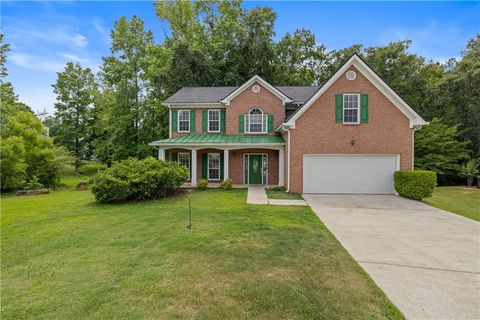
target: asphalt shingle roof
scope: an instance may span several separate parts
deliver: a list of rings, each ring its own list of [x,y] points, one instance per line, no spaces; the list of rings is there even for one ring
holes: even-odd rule
[[[228,86],[230,87],[184,87],[165,100],[164,103],[217,103],[239,87]],[[278,86],[277,89],[292,99],[294,104],[303,104],[320,88],[317,86]]]

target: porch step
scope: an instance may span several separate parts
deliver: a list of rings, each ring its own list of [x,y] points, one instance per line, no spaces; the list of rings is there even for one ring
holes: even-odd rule
[[[265,191],[265,187],[263,186],[249,186],[248,189],[247,200],[247,204],[268,204],[268,199]]]

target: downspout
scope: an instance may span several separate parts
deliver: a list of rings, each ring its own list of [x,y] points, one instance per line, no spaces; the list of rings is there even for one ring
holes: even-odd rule
[[[290,190],[290,152],[290,129],[285,127],[283,128],[288,132],[287,141],[287,177],[288,181],[287,184],[287,188],[286,192],[288,193]]]

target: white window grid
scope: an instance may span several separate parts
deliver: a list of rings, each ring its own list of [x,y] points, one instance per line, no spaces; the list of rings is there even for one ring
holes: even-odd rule
[[[188,153],[178,153],[178,159],[177,159],[179,163],[183,165],[188,169],[189,173],[189,179],[190,177],[190,154]]]
[[[220,180],[220,153],[208,153],[208,180]]]
[[[190,110],[179,110],[178,113],[178,132],[189,132],[190,130]]]
[[[214,110],[208,110],[208,132],[220,132],[220,110],[216,109]]]
[[[343,123],[350,124],[358,124],[359,122],[360,99],[360,94],[344,94],[343,97]]]
[[[245,132],[248,133],[257,134],[266,133],[267,131],[267,125],[268,115],[263,113],[261,109],[259,108],[253,108],[249,113],[245,115]]]

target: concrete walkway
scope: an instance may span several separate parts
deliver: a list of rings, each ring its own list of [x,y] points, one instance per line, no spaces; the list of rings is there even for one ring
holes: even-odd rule
[[[396,196],[381,195],[303,195],[313,210],[365,271],[409,319],[480,319],[480,223],[421,203]]]
[[[268,199],[265,191],[265,187],[261,185],[252,185],[248,187],[247,202],[247,204],[268,204]]]

